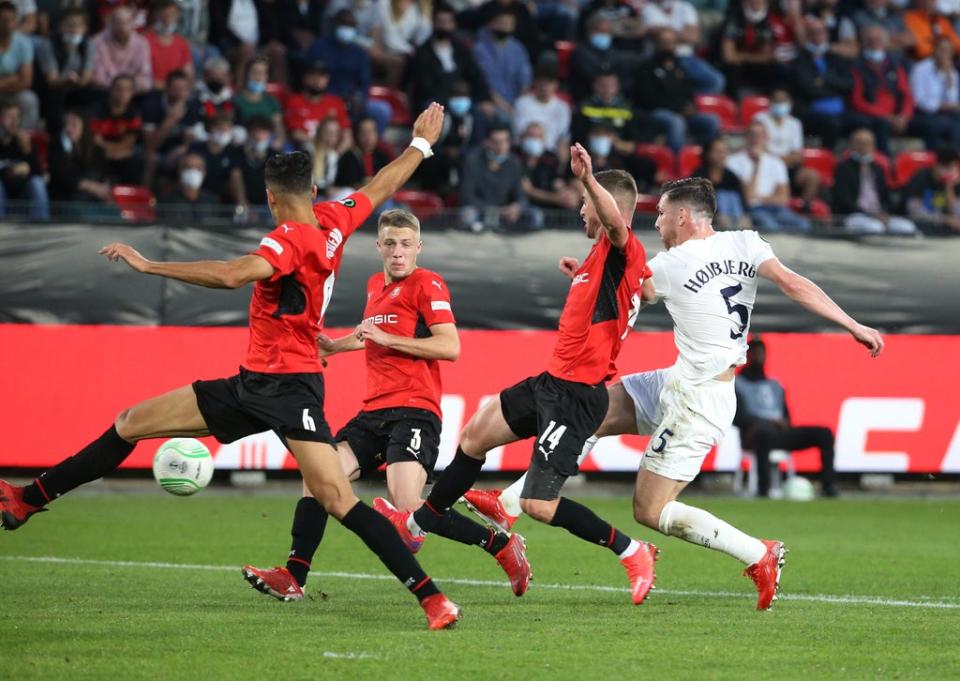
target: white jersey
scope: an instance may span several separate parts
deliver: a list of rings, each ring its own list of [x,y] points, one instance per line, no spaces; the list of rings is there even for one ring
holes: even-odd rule
[[[754,231],[718,232],[705,239],[691,239],[654,257],[649,262],[657,299],[663,299],[674,323],[674,336],[679,355],[674,368],[678,377],[695,384],[709,380],[730,367],[742,365],[745,361],[750,319],[756,296],[759,266],[774,255],[770,244]]]

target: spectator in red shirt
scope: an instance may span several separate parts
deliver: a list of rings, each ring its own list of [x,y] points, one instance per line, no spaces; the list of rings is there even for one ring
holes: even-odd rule
[[[167,76],[174,71],[183,71],[192,82],[194,75],[194,69],[190,45],[185,38],[175,33],[181,17],[181,10],[174,0],[160,0],[154,10],[154,20],[152,28],[144,34],[150,46],[152,73],[155,91],[164,89]]]
[[[315,135],[319,124],[327,118],[335,118],[344,132],[338,150],[341,154],[353,145],[353,137],[350,131],[350,121],[344,101],[338,96],[327,92],[330,76],[327,65],[322,62],[314,62],[307,69],[303,78],[303,91],[291,96],[286,104],[285,123],[293,143],[300,148],[307,148]]]
[[[133,103],[135,89],[134,78],[125,74],[120,74],[114,78],[109,89],[107,101],[91,121],[91,129],[94,135],[94,142],[103,150],[105,161],[105,176],[108,181],[123,184],[140,184],[143,176],[143,162],[140,144],[142,129],[142,117]]]
[[[852,108],[857,120],[857,127],[866,127],[874,133],[878,147],[884,154],[889,154],[889,142],[891,135],[898,135],[905,132],[914,113],[914,103],[906,71],[901,62],[887,51],[888,35],[885,29],[877,25],[868,25],[862,31],[862,51],[852,68],[853,81]]]

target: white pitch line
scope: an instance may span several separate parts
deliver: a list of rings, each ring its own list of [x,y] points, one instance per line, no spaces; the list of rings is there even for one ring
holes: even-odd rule
[[[141,561],[116,561],[45,556],[0,556],[0,560],[70,565],[84,565],[125,568],[172,569],[233,572],[240,569],[236,566],[212,565]],[[932,600],[912,600],[890,599],[877,596],[817,594],[793,594],[781,595],[777,598],[786,601],[801,601],[833,604],[946,609],[960,609],[960,603]],[[751,597],[752,593],[740,592],[659,589],[655,591],[655,595],[731,598],[745,599]],[[548,584],[533,582],[534,589],[628,593],[630,589],[600,585]],[[395,581],[394,576],[381,574],[313,571],[314,576],[334,578]],[[509,585],[505,581],[434,577],[438,583],[486,587],[504,587]]]

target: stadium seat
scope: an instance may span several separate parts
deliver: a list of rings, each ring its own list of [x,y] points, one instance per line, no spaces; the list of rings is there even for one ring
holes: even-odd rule
[[[396,192],[395,197],[397,202],[407,205],[410,209],[421,221],[425,221],[433,217],[444,210],[444,203],[442,198],[436,194],[424,191],[408,190],[403,190]]]
[[[675,175],[676,162],[675,157],[671,149],[663,145],[651,144],[638,144],[636,148],[637,156],[649,158],[656,163],[658,169],[658,173],[668,180],[673,179]]]
[[[742,130],[739,121],[737,107],[736,103],[728,97],[723,95],[698,95],[696,98],[696,110],[700,113],[711,113],[717,115],[720,122],[721,130],[725,132],[738,132]]]
[[[565,41],[557,41],[554,46],[557,54],[558,70],[559,81],[563,82],[567,80],[569,72],[569,66],[570,58],[576,46],[575,42]]]
[[[802,163],[803,167],[815,169],[820,175],[823,187],[830,187],[833,185],[837,161],[832,151],[827,149],[811,148],[805,148],[802,152]]]
[[[813,199],[807,206],[802,198],[796,197],[790,200],[789,205],[790,209],[799,214],[804,214],[822,220],[830,220],[832,217],[832,212],[828,204],[824,201],[820,199]]]
[[[48,151],[50,140],[49,134],[44,130],[34,130],[30,132],[31,145],[39,163],[41,172],[47,172],[49,167],[48,158]]]
[[[371,86],[368,92],[368,98],[374,100],[383,101],[389,104],[392,109],[391,125],[400,126],[405,126],[410,125],[413,121],[409,108],[409,101],[407,95],[402,91],[392,88],[384,86]]]
[[[128,222],[154,222],[156,218],[156,200],[152,192],[146,187],[134,185],[117,185],[112,188],[114,201],[120,210],[121,218]]]
[[[895,163],[895,180],[894,187],[901,187],[906,185],[917,171],[923,168],[932,167],[936,162],[936,153],[928,151],[903,151],[896,156]]]
[[[278,83],[266,83],[266,93],[274,97],[282,107],[285,107],[287,101],[290,95],[290,91],[285,85]]]
[[[769,108],[770,104],[769,97],[752,95],[741,98],[740,107],[742,124],[745,128],[750,123],[755,115],[760,112],[765,111]]]
[[[656,213],[659,200],[659,197],[655,195],[639,194],[637,200],[637,212],[642,213]]]
[[[677,176],[681,178],[690,177],[695,170],[701,165],[702,148],[699,146],[690,145],[682,147],[677,157]]]

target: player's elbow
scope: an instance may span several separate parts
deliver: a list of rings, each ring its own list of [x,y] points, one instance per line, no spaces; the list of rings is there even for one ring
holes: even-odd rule
[[[779,283],[779,287],[784,294],[791,299],[795,300],[803,296],[806,290],[805,282],[802,277],[796,275],[792,275],[783,278]]]
[[[247,279],[243,273],[233,268],[229,268],[221,275],[221,282],[223,287],[229,289],[236,289],[242,287],[247,283]]]
[[[444,349],[443,355],[440,359],[453,362],[459,359],[461,349],[459,339],[455,339],[448,344]]]

